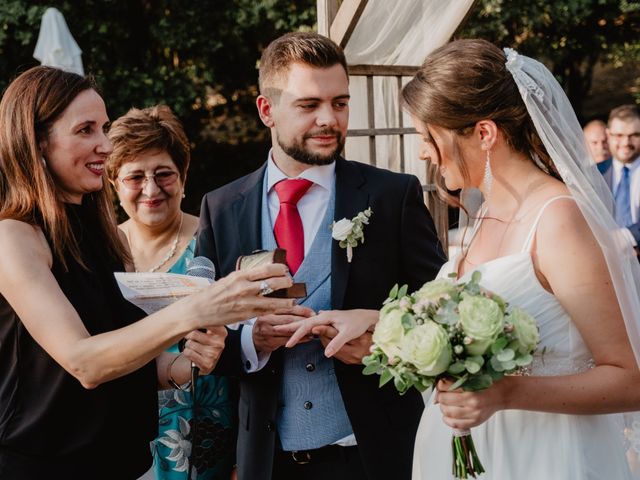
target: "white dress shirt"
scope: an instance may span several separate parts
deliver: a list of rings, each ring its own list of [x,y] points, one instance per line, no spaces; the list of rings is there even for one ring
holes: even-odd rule
[[[305,179],[314,182],[297,204],[304,231],[304,251],[306,256],[310,248],[324,218],[331,194],[335,184],[335,162],[328,165],[314,166],[307,169],[296,178]],[[245,369],[249,373],[256,372],[263,368],[270,358],[270,353],[257,353],[253,342],[252,331],[255,318],[247,321],[241,333],[241,356]],[[280,203],[274,188],[275,183],[290,178],[278,168],[273,160],[272,153],[269,152],[266,174],[268,206],[272,230],[279,212]]]

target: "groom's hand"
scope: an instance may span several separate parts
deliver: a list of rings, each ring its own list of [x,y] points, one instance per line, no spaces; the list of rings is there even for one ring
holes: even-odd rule
[[[370,353],[370,348],[372,344],[372,334],[366,331],[364,334],[349,341],[339,350],[332,356],[346,364],[362,364],[362,358]],[[319,336],[321,342],[326,349],[327,344],[339,333],[334,327],[326,325],[313,327],[312,333]]]
[[[314,311],[306,307],[300,306],[295,306],[290,309],[277,311],[273,314],[258,317],[253,325],[252,336],[255,348],[258,353],[270,353],[286,344],[291,334],[277,331],[274,327],[278,325],[283,325],[305,319],[315,315]],[[312,337],[307,335],[301,342],[309,341]]]

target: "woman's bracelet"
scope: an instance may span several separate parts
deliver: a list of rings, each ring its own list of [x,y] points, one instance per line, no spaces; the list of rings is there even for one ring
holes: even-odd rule
[[[191,385],[191,381],[184,383],[186,384],[180,385],[178,384],[173,377],[171,372],[174,364],[182,355],[182,352],[175,357],[171,360],[167,367],[166,376],[167,374],[167,381],[171,387],[175,389],[184,391],[188,391]]]

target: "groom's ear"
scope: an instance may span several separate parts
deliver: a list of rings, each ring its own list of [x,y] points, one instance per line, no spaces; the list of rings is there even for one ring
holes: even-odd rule
[[[476,125],[474,133],[481,145],[484,150],[490,150],[494,145],[497,139],[498,133],[498,128],[493,120],[481,120],[476,123]]]
[[[274,127],[273,110],[273,106],[272,101],[270,98],[260,94],[257,98],[256,103],[258,111],[260,118],[265,125],[270,128]]]

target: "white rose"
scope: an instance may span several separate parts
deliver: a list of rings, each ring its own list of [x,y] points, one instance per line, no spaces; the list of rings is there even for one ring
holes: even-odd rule
[[[503,330],[504,324],[504,316],[498,304],[494,301],[483,296],[473,296],[469,295],[464,297],[459,306],[460,323],[465,335],[472,340],[466,347],[467,352],[472,355],[483,355]]]
[[[451,279],[445,278],[434,280],[426,283],[417,291],[413,295],[418,301],[422,302],[437,303],[441,298],[450,296],[455,291],[456,287],[455,283]]]
[[[513,326],[513,330],[512,334],[514,338],[518,343],[518,351],[523,354],[532,353],[535,349],[539,341],[539,334],[537,325],[534,318],[524,311],[518,308],[513,308],[509,315],[509,320]]]
[[[342,241],[346,240],[348,236],[352,233],[353,227],[353,223],[349,220],[344,218],[334,223],[332,230],[332,237],[338,241]]]
[[[417,326],[408,332],[402,340],[400,356],[403,361],[413,364],[417,369],[418,373],[428,376],[436,376],[447,370],[451,361],[451,347],[448,335],[445,329],[438,324],[432,321],[428,321],[423,324]]]
[[[397,300],[384,306],[380,313],[380,318],[375,328],[372,338],[373,342],[390,358],[398,356],[400,343],[404,335],[404,329],[402,325],[402,317],[406,312],[398,307]]]

